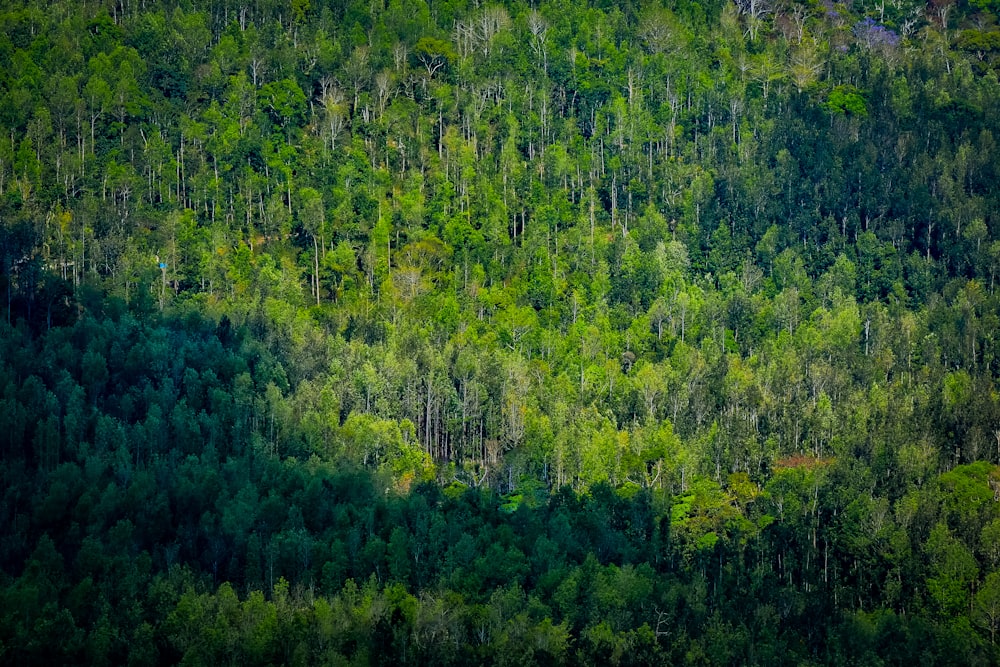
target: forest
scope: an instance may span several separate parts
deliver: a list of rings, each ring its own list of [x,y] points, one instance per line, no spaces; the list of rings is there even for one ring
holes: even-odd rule
[[[0,656],[2,664],[257,665],[987,665],[1000,663],[1000,184],[1000,0],[113,0],[9,0],[0,7]]]

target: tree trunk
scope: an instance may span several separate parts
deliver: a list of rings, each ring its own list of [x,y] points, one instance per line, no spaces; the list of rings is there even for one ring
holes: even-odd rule
[[[315,235],[313,235],[314,247],[314,285],[316,301],[316,306],[320,305],[320,288],[318,271],[319,255],[317,239]]]

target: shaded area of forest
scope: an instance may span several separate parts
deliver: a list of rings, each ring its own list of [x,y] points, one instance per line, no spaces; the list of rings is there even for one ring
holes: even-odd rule
[[[997,385],[999,233],[997,28],[995,3],[563,2],[268,3],[221,0],[201,9],[181,3],[10,3],[0,19],[0,445],[0,657],[16,663],[589,663],[993,663],[1000,620],[1000,390]]]
[[[33,341],[23,328],[6,335],[3,351],[4,529],[0,558],[5,565],[0,646],[11,663],[262,664],[492,664],[523,663],[648,664],[654,662],[851,663],[876,659],[961,664],[992,661],[1000,606],[1000,512],[993,491],[1000,476],[995,465],[981,461],[913,482],[897,500],[857,491],[872,475],[867,463],[802,455],[778,460],[764,483],[743,473],[695,477],[670,493],[633,484],[594,483],[586,493],[524,486],[514,494],[413,480],[419,468],[401,472],[398,453],[386,452],[396,467],[373,473],[355,453],[275,452],[273,414],[286,409],[273,392],[283,364],[243,330],[193,314],[154,325],[141,324],[112,300],[107,310]],[[131,352],[105,354],[100,345],[125,345]],[[312,421],[302,413],[295,429],[301,437]]]

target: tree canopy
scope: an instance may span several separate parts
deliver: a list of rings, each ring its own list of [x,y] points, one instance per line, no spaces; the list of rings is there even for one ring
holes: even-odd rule
[[[23,0],[0,7],[0,610],[0,657],[13,664],[127,663],[350,664],[996,663],[1000,608],[1000,384],[998,378],[1000,238],[998,37],[996,3],[689,2],[391,0],[383,2],[46,3]]]

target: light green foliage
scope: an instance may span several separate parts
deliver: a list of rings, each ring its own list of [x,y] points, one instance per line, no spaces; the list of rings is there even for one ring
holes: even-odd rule
[[[851,116],[858,116],[865,117],[868,113],[867,105],[864,98],[860,90],[853,86],[847,85],[839,85],[830,91],[827,99],[826,106],[829,111],[835,114],[841,114]]]
[[[451,60],[455,59],[456,55],[450,43],[446,41],[432,37],[421,37],[414,46],[413,51],[415,57],[426,70],[428,76],[432,76],[440,69],[446,66]]]

